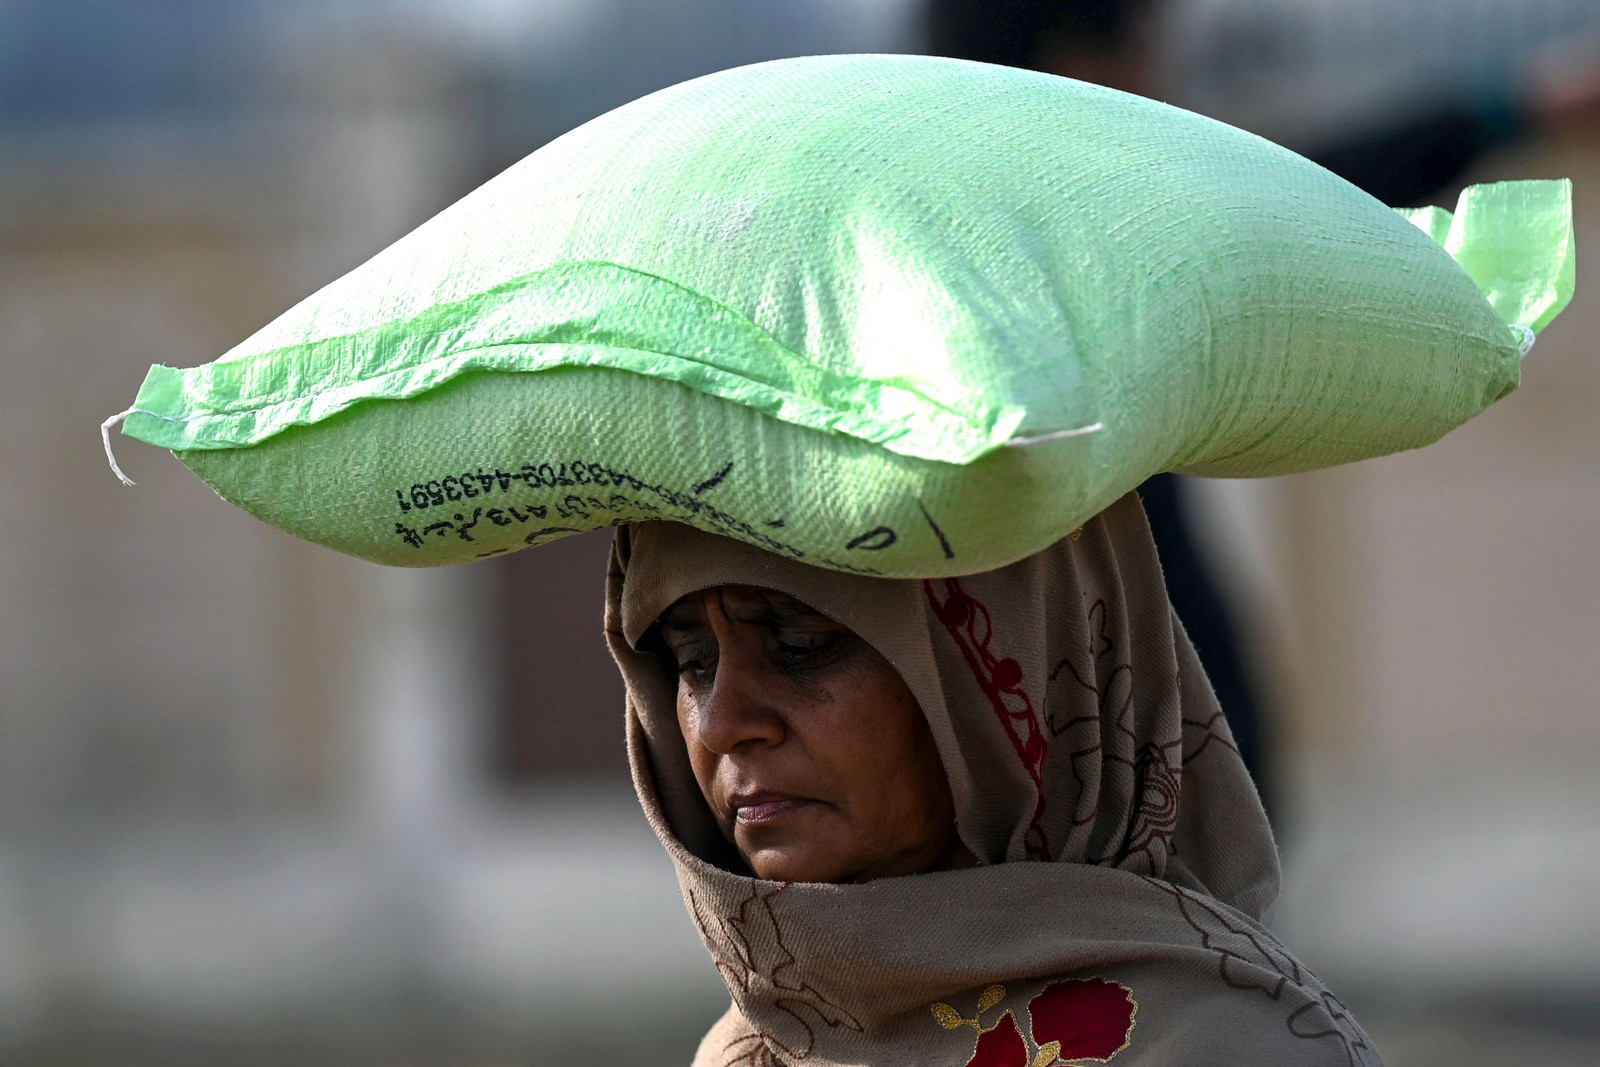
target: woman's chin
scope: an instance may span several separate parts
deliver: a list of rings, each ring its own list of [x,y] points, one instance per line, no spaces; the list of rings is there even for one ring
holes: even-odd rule
[[[786,846],[772,845],[750,849],[741,843],[738,850],[754,876],[765,880],[796,883],[861,883],[881,878],[923,873],[940,868],[932,860],[917,862],[902,857],[875,862],[868,858],[842,849],[798,844]]]
[[[742,833],[736,836],[736,847],[754,875],[765,880],[787,882],[835,883],[856,881],[856,869],[841,851],[815,842],[789,841],[748,841]],[[769,837],[773,835],[747,835]]]

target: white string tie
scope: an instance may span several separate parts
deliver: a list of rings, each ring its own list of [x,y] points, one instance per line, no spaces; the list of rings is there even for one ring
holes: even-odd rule
[[[1511,324],[1511,328],[1519,335],[1519,358],[1525,357],[1534,345],[1536,338],[1534,331],[1528,326],[1520,324]]]
[[[131,407],[130,408],[109,418],[102,423],[101,430],[104,449],[111,470],[124,485],[131,487],[137,484],[122,471],[113,453],[110,437],[112,428],[119,425],[138,409]]]
[[[1031,437],[1013,437],[1006,442],[1006,447],[1024,447],[1056,440],[1086,435],[1098,432],[1104,429],[1103,423],[1098,422],[1084,427],[1062,430]]]

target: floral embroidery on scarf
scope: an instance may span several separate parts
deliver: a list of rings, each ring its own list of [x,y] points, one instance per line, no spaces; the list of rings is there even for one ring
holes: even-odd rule
[[[1018,756],[1036,788],[1037,802],[1024,839],[1029,856],[1047,861],[1053,858],[1042,824],[1045,812],[1044,769],[1049,742],[1031,698],[1022,685],[1023,671],[1015,658],[999,658],[989,647],[994,634],[991,614],[983,603],[965,592],[958,578],[941,579],[946,595],[941,603],[933,580],[924,580],[924,588],[933,611],[960,650],[978,684],[987,695]]]
[[[1069,672],[1078,686],[1094,695],[1097,701],[1098,715],[1088,715],[1062,721],[1051,711],[1046,718],[1052,735],[1057,736],[1079,724],[1097,724],[1101,721],[1121,723],[1132,702],[1132,665],[1126,662],[1118,662],[1116,643],[1111,638],[1108,626],[1108,610],[1105,600],[1099,599],[1090,606],[1087,621],[1093,635],[1089,651],[1092,659],[1090,672],[1081,672],[1069,656],[1058,662],[1049,673],[1048,680],[1053,683],[1064,670]]]
[[[757,1004],[769,1005],[774,1009],[765,1028],[752,1025],[752,1031],[733,1040],[726,1049],[725,1067],[780,1067],[809,1059],[815,1043],[817,1024],[860,1032],[863,1025],[848,1012],[814,989],[801,975],[799,962],[787,946],[772,903],[785,889],[786,883],[763,891],[760,883],[754,883],[734,912],[719,919],[715,931],[703,916],[698,898],[691,890],[688,895],[691,913],[719,968],[736,996]]]
[[[1285,1019],[1286,1029],[1297,1038],[1312,1040],[1333,1039],[1341,1044],[1349,1067],[1358,1067],[1379,1062],[1368,1038],[1339,999],[1267,931],[1236,920],[1216,902],[1166,882],[1147,878],[1146,882],[1174,899],[1182,919],[1198,934],[1200,945],[1217,957],[1218,975],[1224,984],[1238,990],[1261,993],[1273,1001],[1291,1008]]]
[[[1185,765],[1202,755],[1213,743],[1239,757],[1238,747],[1226,734],[1226,724],[1225,713],[1220,710],[1211,715],[1208,720],[1182,719],[1182,725],[1186,731],[1199,731],[1204,738],[1191,748],[1187,747],[1188,741],[1186,737],[1186,750],[1183,755],[1182,760]],[[1225,729],[1219,733],[1218,726],[1220,721]]]
[[[1030,1041],[1019,1028],[1014,1010],[1007,1008],[992,1026],[983,1027],[982,1016],[1002,1003],[1006,997],[1006,987],[996,984],[985,989],[979,998],[975,1015],[969,1019],[944,1002],[933,1004],[931,1011],[939,1025],[950,1031],[970,1026],[978,1035],[974,1051],[965,1067],[1046,1067],[1058,1063],[1105,1063],[1129,1046],[1139,1007],[1129,987],[1103,978],[1053,981],[1028,1002]]]
[[[1090,665],[1082,671],[1069,655],[1054,666],[1047,680],[1052,683],[1064,674],[1096,699],[1096,713],[1063,720],[1050,710],[1045,720],[1053,736],[1078,728],[1087,732],[1092,743],[1070,752],[1069,767],[1079,786],[1079,798],[1072,826],[1078,827],[1100,818],[1102,796],[1122,791],[1093,787],[1078,766],[1079,759],[1092,760],[1101,774],[1125,776],[1127,807],[1121,818],[1121,831],[1109,840],[1102,839],[1102,853],[1090,852],[1085,861],[1148,873],[1162,869],[1176,828],[1181,787],[1181,741],[1138,744],[1137,736],[1127,721],[1133,707],[1132,664],[1122,660],[1110,631],[1108,607],[1104,599],[1095,601],[1088,610]],[[1143,857],[1139,863],[1129,864],[1133,857]]]
[[[1134,792],[1137,804],[1122,843],[1110,861],[1112,866],[1125,867],[1129,857],[1142,854],[1147,858],[1147,869],[1158,870],[1158,859],[1163,862],[1171,849],[1170,841],[1177,825],[1181,789],[1180,772],[1167,757],[1167,749],[1178,747],[1179,742],[1166,745],[1144,744],[1133,762]]]
[[[1118,762],[1116,754],[1105,755],[1105,745],[1123,735],[1131,742],[1134,736],[1125,723],[1133,702],[1132,666],[1117,655],[1118,646],[1109,632],[1107,603],[1101,598],[1090,606],[1087,617],[1089,632],[1089,663],[1081,670],[1070,655],[1057,662],[1046,679],[1051,686],[1065,673],[1076,686],[1091,695],[1095,702],[1093,712],[1066,718],[1058,713],[1047,695],[1046,722],[1053,736],[1068,735],[1064,744],[1081,746],[1070,749],[1066,764],[1079,788],[1072,823],[1074,829],[1094,822],[1100,815],[1101,792],[1098,775],[1105,773],[1107,762]],[[1106,862],[1107,856],[1086,856],[1089,862]],[[1088,762],[1089,768],[1080,771],[1080,761]],[[1070,699],[1061,703],[1069,708],[1074,704]]]

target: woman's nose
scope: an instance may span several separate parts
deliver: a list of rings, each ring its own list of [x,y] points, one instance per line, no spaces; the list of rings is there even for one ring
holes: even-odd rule
[[[781,712],[774,701],[776,685],[761,667],[757,650],[741,647],[738,641],[721,647],[711,692],[702,699],[691,722],[696,740],[707,749],[726,755],[753,744],[776,745],[784,739],[785,731]]]

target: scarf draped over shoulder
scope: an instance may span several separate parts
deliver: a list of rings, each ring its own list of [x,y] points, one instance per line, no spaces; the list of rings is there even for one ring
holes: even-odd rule
[[[1023,1067],[1115,1061],[1121,1067],[1187,1064],[1376,1066],[1383,1061],[1338,999],[1258,922],[1279,888],[1278,861],[1269,826],[1196,655],[1170,608],[1151,536],[1137,497],[1130,494],[1052,548],[993,572],[929,581],[878,579],[826,571],[678,524],[648,523],[619,529],[608,584],[607,634],[627,684],[629,751],[635,785],[648,818],[676,866],[687,906],[732,995],[732,1007],[703,1041],[694,1067],[805,1065]],[[675,679],[640,643],[660,613],[687,593],[723,584],[760,586],[788,594],[857,632],[896,668],[922,707],[949,778],[959,834],[979,866],[854,885],[780,884],[750,877],[724,841],[695,781],[675,715]]]

